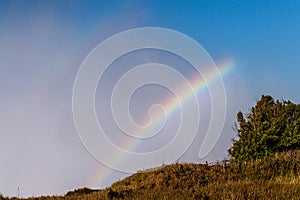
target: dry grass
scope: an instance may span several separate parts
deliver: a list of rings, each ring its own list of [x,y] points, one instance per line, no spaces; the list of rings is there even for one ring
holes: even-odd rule
[[[245,163],[221,163],[213,165],[205,164],[190,164],[186,163],[169,165],[154,171],[142,171],[115,183],[109,188],[97,191],[86,189],[81,189],[69,192],[65,196],[55,197],[50,197],[28,198],[31,200],[35,199],[42,200],[81,199],[105,199],[148,199],[152,200],[157,199],[300,199],[300,151],[291,151],[281,154],[275,155],[274,157]]]

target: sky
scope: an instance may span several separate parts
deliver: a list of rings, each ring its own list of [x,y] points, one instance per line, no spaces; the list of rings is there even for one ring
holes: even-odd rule
[[[0,193],[9,196],[29,196],[63,194],[67,191],[82,187],[103,188],[131,174],[114,170],[95,159],[87,150],[80,140],[73,120],[72,103],[72,94],[77,72],[87,55],[101,42],[113,35],[126,30],[143,27],[160,27],[174,30],[189,36],[202,45],[220,69],[230,64],[231,70],[222,76],[226,93],[226,116],[221,135],[213,149],[205,158],[199,159],[198,152],[204,138],[203,132],[207,129],[211,115],[209,93],[205,87],[197,94],[201,115],[200,128],[194,141],[188,150],[184,152],[179,161],[200,163],[205,161],[213,162],[227,158],[227,150],[231,145],[231,140],[236,134],[232,129],[236,119],[236,113],[240,110],[246,113],[264,93],[271,95],[276,99],[287,99],[300,104],[300,84],[299,80],[300,70],[300,25],[300,1],[261,1],[255,0],[250,2],[230,1],[94,1],[46,1],[8,1],[0,0],[0,175]],[[110,132],[108,136],[115,144],[120,145],[125,139],[119,135],[107,105],[110,93],[117,79],[133,65],[150,62],[164,63],[172,66],[186,77],[195,72],[189,64],[175,56],[165,52],[150,50],[131,53],[112,64],[97,89],[96,106],[98,120],[103,120],[104,128]],[[166,97],[171,98],[173,94],[164,88],[156,86],[145,86],[133,94],[129,109],[137,123],[149,123],[146,110]],[[150,140],[136,146],[131,146],[131,151],[142,152],[156,149],[172,138],[172,134],[178,126],[180,118],[177,111],[169,117],[164,132],[157,140]],[[111,155],[115,162],[126,163],[127,157]]]

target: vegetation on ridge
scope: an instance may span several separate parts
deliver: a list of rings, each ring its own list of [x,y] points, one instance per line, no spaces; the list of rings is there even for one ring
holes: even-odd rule
[[[88,189],[81,189],[69,192],[65,196],[30,198],[28,200],[86,200],[101,199],[105,200],[118,199],[183,199],[299,199],[300,195],[300,150],[295,150],[282,153],[276,153],[274,156],[247,162],[241,162],[221,163],[212,165],[208,164],[175,164],[166,166],[154,171],[140,172],[115,183],[110,187],[102,190],[96,191]]]
[[[262,96],[258,103],[244,119],[244,113],[238,112],[238,122],[236,129],[238,133],[238,139],[234,140],[232,148],[230,148],[229,153],[232,159],[230,162],[225,161],[217,164],[190,164],[188,163],[176,164],[160,167],[153,171],[149,170],[139,172],[133,175],[115,183],[108,188],[100,190],[93,190],[86,188],[79,189],[69,192],[64,196],[42,197],[37,197],[29,198],[29,200],[86,200],[101,199],[105,200],[120,199],[142,199],[158,199],[261,199],[300,199],[300,105],[293,104],[289,101],[275,101],[271,96]],[[6,198],[0,195],[0,200],[16,199],[18,198]]]
[[[256,106],[251,108],[251,113],[247,114],[245,119],[243,113],[239,112],[237,115],[238,124],[236,126],[236,130],[238,133],[238,139],[233,140],[233,145],[228,151],[234,161],[248,161],[272,155],[277,152],[282,152],[290,150],[300,149],[300,104],[295,104],[290,101],[283,100],[283,101],[275,100],[270,96],[262,96],[260,100],[257,102]]]

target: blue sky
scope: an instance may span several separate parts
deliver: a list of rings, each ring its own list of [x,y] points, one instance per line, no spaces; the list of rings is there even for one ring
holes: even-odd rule
[[[79,187],[104,187],[129,174],[111,171],[92,158],[83,147],[77,135],[72,116],[72,90],[77,71],[87,54],[102,41],[116,33],[133,28],[151,26],[169,28],[186,34],[202,45],[219,66],[229,58],[234,60],[235,66],[234,71],[224,79],[228,101],[228,111],[224,129],[216,146],[206,160],[213,161],[226,157],[228,148],[234,133],[231,128],[235,121],[235,115],[239,109],[247,113],[262,94],[269,94],[277,98],[285,98],[300,104],[299,76],[300,72],[300,25],[300,1],[253,1],[249,2],[231,1],[35,1],[0,1],[0,161],[6,164],[0,166],[0,193],[12,196],[17,194],[17,188],[20,187],[21,195],[26,196],[46,194],[60,194]],[[197,162],[197,155],[200,136],[185,155],[183,161]],[[101,172],[109,174],[101,177]]]

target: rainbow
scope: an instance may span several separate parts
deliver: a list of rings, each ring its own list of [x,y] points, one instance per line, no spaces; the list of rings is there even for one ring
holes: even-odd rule
[[[195,92],[197,94],[206,89],[207,85],[213,83],[221,74],[221,78],[226,77],[234,68],[234,64],[235,64],[233,59],[228,59],[219,66],[219,73],[214,70],[210,71],[205,74],[206,79],[205,81],[201,78],[200,78],[198,74],[192,76],[188,79]],[[100,165],[96,172],[92,174],[92,177],[88,181],[88,185],[92,187],[99,188],[99,187],[103,188],[111,184],[109,182],[114,172],[116,171],[104,165]],[[165,106],[164,105],[165,112],[165,116],[170,116],[175,111],[180,108],[180,104],[183,104],[189,100],[193,95],[190,91],[183,89],[181,97],[184,97],[178,102],[177,98],[171,97],[167,98],[163,101]],[[135,140],[129,139],[123,143],[122,148],[127,150],[131,150],[139,144]],[[156,115],[151,118],[155,120],[151,122],[151,126],[154,125],[165,117],[160,115]],[[114,155],[115,159],[115,162],[121,162],[125,159],[122,154],[118,153],[118,155]],[[143,134],[145,133],[140,133]]]

